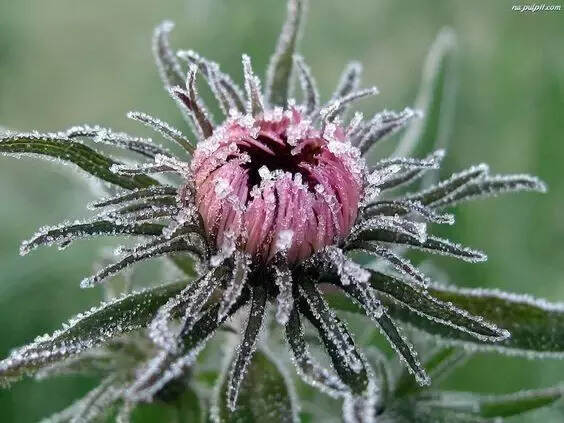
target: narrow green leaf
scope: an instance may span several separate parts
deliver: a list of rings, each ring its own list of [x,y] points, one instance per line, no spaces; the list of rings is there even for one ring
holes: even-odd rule
[[[227,388],[227,406],[231,412],[236,410],[237,403],[240,392],[240,388],[246,376],[248,368],[256,349],[257,339],[263,323],[266,304],[266,290],[261,285],[253,287],[251,305],[247,325],[240,344],[236,349],[236,357],[232,363]],[[224,316],[223,309],[223,305],[220,311],[220,316]]]
[[[362,64],[358,62],[354,61],[347,64],[340,77],[339,82],[332,96],[330,102],[334,102],[338,99],[348,95],[352,92],[358,89],[361,81],[362,69]]]
[[[502,418],[515,416],[554,404],[564,396],[564,390],[561,387],[537,390],[522,391],[506,395],[479,395],[463,392],[432,392],[424,395],[419,402],[420,405],[436,410],[442,410],[446,412],[458,413],[460,417],[464,421],[471,421],[471,418],[484,419],[493,419]]]
[[[497,175],[495,176],[487,176],[482,179],[477,179],[473,180],[456,190],[450,195],[441,200],[433,203],[433,207],[440,208],[456,205],[462,202],[472,200],[479,198],[491,197],[507,193],[525,191],[534,191],[542,193],[546,192],[547,188],[544,182],[535,177],[527,175]]]
[[[12,352],[9,357],[0,362],[0,380],[8,381],[32,373],[45,366],[99,345],[117,336],[146,327],[157,311],[169,298],[182,290],[186,285],[185,280],[173,284],[169,284],[147,289],[129,294],[107,303],[103,303],[98,307],[83,314],[78,315],[53,334],[40,337],[33,342]]]
[[[14,133],[7,136],[0,136],[0,154],[18,157],[29,155],[36,155],[53,158],[60,161],[72,163],[88,173],[100,179],[127,189],[144,188],[159,183],[146,175],[124,176],[112,172],[111,167],[119,163],[95,151],[86,145],[73,141],[59,134]]]
[[[379,293],[378,297],[392,318],[399,319],[420,327],[426,327],[426,321],[430,321],[437,332],[450,334],[456,332],[460,332],[462,336],[487,342],[493,342],[505,339],[509,336],[506,330],[499,328],[485,318],[476,310],[468,310],[454,302],[446,301],[436,297],[433,290],[428,291],[413,284],[407,284],[396,278],[377,272],[371,271],[370,285]],[[347,307],[350,311],[350,306],[346,305],[333,294],[330,298],[330,304],[337,308]],[[397,311],[402,310],[406,314],[401,314]],[[329,275],[323,280],[329,280]]]
[[[181,67],[175,54],[171,48],[169,42],[169,37],[170,33],[174,27],[174,23],[170,21],[164,21],[154,29],[152,44],[153,53],[161,79],[166,89],[176,86],[183,86],[186,80],[186,76]]]
[[[456,45],[456,38],[451,28],[446,28],[439,33],[430,50],[425,62],[420,90],[416,99],[415,108],[424,111],[424,117],[413,124],[400,141],[394,156],[405,156],[422,157],[437,149],[446,147],[454,115],[455,91],[454,64],[454,56]]]
[[[385,313],[384,313],[378,322],[382,332],[386,337],[391,345],[398,355],[408,371],[413,376],[417,383],[423,386],[431,385],[431,379],[419,361],[417,354],[412,344],[407,340],[393,320]]]
[[[431,306],[424,297],[419,297],[412,293],[407,285],[395,285],[388,283],[374,271],[371,281],[373,287],[384,294],[379,297],[392,317],[431,334],[439,336],[443,342],[461,344],[481,350],[491,350],[530,357],[547,357],[564,358],[564,304],[552,303],[526,295],[511,294],[496,290],[478,289],[464,289],[434,285],[430,285],[426,295],[435,299],[432,303],[437,301],[446,306],[450,304],[453,309],[465,310],[473,321],[474,333],[468,330],[460,330],[465,326],[460,323],[460,328],[443,324],[442,320],[452,319],[452,315],[446,310],[427,308],[427,304]],[[330,305],[337,309],[353,312],[360,312],[360,308],[341,295],[331,294],[326,296]],[[505,329],[511,335],[506,338],[493,336],[497,331],[493,327]],[[480,331],[487,330],[488,326],[495,331],[485,337],[475,337]],[[435,320],[421,316],[425,314],[435,313]],[[474,320],[473,316],[481,316],[483,320]]]
[[[293,67],[293,56],[299,36],[300,29],[306,5],[306,0],[288,0],[288,7],[287,18],[279,38],[275,52],[271,58],[266,77],[266,89],[267,87],[266,99],[268,104],[273,105],[286,106],[290,89],[290,83]]]
[[[228,374],[225,374],[217,394],[215,411],[217,415],[215,420],[224,423],[289,423],[297,421],[297,413],[294,402],[292,389],[289,385],[289,381],[284,375],[278,365],[264,351],[257,351],[247,369],[247,375],[243,381],[239,391],[239,396],[237,408],[233,413],[229,411],[227,400]]]
[[[119,224],[109,220],[96,220],[92,221],[87,221],[71,224],[64,224],[56,226],[43,228],[29,240],[23,242],[20,248],[20,254],[24,255],[41,246],[49,246],[57,244],[63,247],[78,239],[99,236],[117,236],[127,234],[145,236],[154,236],[161,235],[164,226],[161,224],[145,223],[137,224]]]
[[[458,307],[462,308],[475,315],[481,315],[487,320],[509,331],[511,336],[503,341],[495,343],[476,344],[514,354],[521,354],[529,356],[540,355],[559,357],[564,357],[564,305],[560,303],[552,303],[526,295],[511,294],[496,290],[476,289],[460,289],[453,287],[434,286],[429,290],[430,294],[442,301],[449,302]],[[460,333],[456,336],[450,330],[441,336],[451,339],[474,343],[476,339],[470,339],[467,335]],[[398,318],[405,313],[397,309]],[[435,329],[431,324],[430,329]]]
[[[318,365],[314,360],[309,351],[300,319],[299,312],[294,308],[285,327],[286,337],[288,343],[290,347],[294,363],[297,369],[298,374],[305,383],[317,388],[334,397],[342,396],[347,392],[347,388],[334,373]]]
[[[488,166],[484,164],[481,164],[471,167],[458,173],[451,175],[448,179],[444,180],[437,184],[432,186],[425,190],[405,197],[411,201],[418,201],[425,205],[433,206],[437,203],[447,202],[451,196],[455,196],[457,192],[472,182],[486,177],[489,170]]]
[[[482,398],[480,402],[480,416],[487,417],[507,417],[517,415],[543,407],[551,405],[562,398],[564,395],[564,390],[561,388],[555,388],[551,389],[530,391],[524,391],[513,394],[502,396]]]
[[[352,337],[343,323],[336,315],[321,295],[316,287],[306,282],[300,288],[302,296],[300,303],[300,310],[317,330],[325,348],[340,379],[356,395],[362,396],[368,388],[369,380],[364,360],[357,350]]]

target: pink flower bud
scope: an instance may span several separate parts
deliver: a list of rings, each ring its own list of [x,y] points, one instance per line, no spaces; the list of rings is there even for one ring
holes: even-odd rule
[[[306,258],[326,246],[338,243],[348,234],[356,218],[363,185],[364,168],[358,150],[349,143],[342,128],[335,123],[326,123],[322,134],[296,107],[289,110],[276,109],[254,118],[248,115],[234,115],[215,131],[214,135],[198,145],[192,164],[192,168],[196,190],[196,204],[203,220],[206,231],[220,250],[230,242],[262,262],[270,261],[278,252],[286,254],[288,261],[293,262]]]

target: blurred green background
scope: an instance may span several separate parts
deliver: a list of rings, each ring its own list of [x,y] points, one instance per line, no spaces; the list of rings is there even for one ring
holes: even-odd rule
[[[434,261],[447,272],[450,281],[461,286],[482,286],[545,297],[554,301],[564,301],[564,171],[564,53],[564,12],[521,14],[511,11],[512,1],[474,1],[312,0],[301,48],[327,99],[346,60],[359,59],[365,64],[365,84],[376,84],[382,93],[366,107],[373,111],[386,107],[396,109],[413,104],[426,52],[439,29],[446,25],[455,28],[459,43],[458,98],[447,166],[450,171],[485,160],[498,172],[526,172],[541,176],[551,188],[547,195],[523,194],[466,205],[457,210],[457,224],[446,232],[457,240],[489,252],[489,262],[470,266],[442,259]],[[81,2],[74,0],[0,0],[0,126],[17,129],[57,130],[85,122],[145,133],[124,117],[127,110],[136,109],[155,114],[180,127],[184,124],[161,85],[150,53],[151,29],[166,17],[178,23],[172,40],[176,47],[192,48],[222,64],[237,80],[241,81],[240,56],[244,51],[253,57],[255,69],[265,69],[284,15],[284,0],[168,0],[164,1],[136,0]],[[41,226],[88,214],[84,205],[94,197],[87,178],[75,178],[75,172],[43,161],[4,159],[0,160],[0,356],[40,334],[56,329],[64,319],[98,302],[101,291],[81,290],[77,284],[91,269],[104,242],[81,243],[61,254],[55,249],[43,249],[25,258],[18,257],[18,244]],[[564,363],[555,360],[537,361],[480,354],[445,382],[445,387],[495,393],[552,385],[563,378]],[[0,422],[31,422],[62,408],[90,387],[93,381],[68,377],[42,382],[25,381],[8,390],[0,390]],[[517,421],[562,421],[562,409],[540,413]]]

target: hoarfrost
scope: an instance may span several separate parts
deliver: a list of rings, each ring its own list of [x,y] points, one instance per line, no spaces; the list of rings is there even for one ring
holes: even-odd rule
[[[187,152],[193,153],[196,147],[183,135],[181,131],[173,127],[169,124],[145,113],[132,111],[127,113],[127,117],[133,120],[140,122],[160,134],[165,138],[183,147]]]
[[[275,245],[276,252],[286,252],[292,245],[294,234],[294,230],[281,230],[277,235]]]
[[[363,368],[363,364],[357,355],[355,347],[343,323],[338,320],[334,312],[328,306],[316,287],[312,285],[300,286],[299,290],[302,296],[306,301],[313,316],[319,323],[326,336],[335,346],[335,351],[343,360],[348,367],[355,372],[360,372]]]
[[[242,59],[244,72],[245,84],[248,100],[247,109],[247,113],[256,116],[264,111],[264,103],[262,97],[260,80],[254,73],[252,69],[251,60],[249,56],[243,54]]]
[[[217,178],[215,181],[215,185],[214,190],[216,195],[218,199],[223,199],[232,193],[232,188],[230,182],[224,178]]]
[[[287,263],[284,261],[281,263],[273,265],[274,273],[274,280],[279,292],[276,299],[276,320],[281,325],[285,325],[288,321],[294,306],[294,302],[292,290],[293,286],[292,275]]]
[[[248,274],[250,269],[251,257],[243,252],[236,251],[234,254],[233,272],[225,290],[220,304],[220,308],[218,314],[218,321],[223,321],[233,306],[239,298],[246,283]]]

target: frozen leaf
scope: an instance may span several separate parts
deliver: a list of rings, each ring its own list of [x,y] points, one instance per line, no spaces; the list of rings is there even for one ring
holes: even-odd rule
[[[186,283],[185,281],[142,290],[123,296],[78,315],[67,323],[59,330],[50,335],[43,335],[30,344],[13,351],[9,357],[0,362],[0,379],[7,380],[17,378],[25,374],[32,373],[45,366],[65,358],[95,347],[117,336],[146,327],[157,311],[169,298],[182,290]]]
[[[483,252],[466,247],[435,236],[429,236],[422,242],[409,233],[403,233],[385,228],[382,228],[363,233],[363,237],[361,241],[374,241],[402,245],[411,248],[419,249],[431,253],[453,257],[471,263],[482,262],[487,260],[487,256]],[[347,250],[353,250],[359,247],[360,243],[354,240],[347,248]]]
[[[202,102],[196,89],[196,79],[198,68],[196,65],[191,65],[187,76],[186,87],[187,99],[183,100],[188,109],[192,111],[195,123],[204,140],[213,134],[213,127],[210,116]]]
[[[88,393],[85,397],[81,399],[77,407],[74,411],[72,419],[70,419],[70,423],[86,423],[94,421],[107,415],[111,409],[111,406],[120,399],[122,392],[122,388],[118,385],[113,385],[110,377],[93,390]]]
[[[176,353],[181,349],[180,336],[180,332],[189,332],[192,328],[198,319],[200,311],[214,291],[216,287],[223,279],[226,271],[222,268],[218,268],[210,271],[200,279],[191,283],[177,295],[171,298],[160,308],[149,326],[149,337],[159,347],[172,353]],[[173,329],[178,325],[173,324],[174,317],[182,316],[178,330]]]
[[[144,175],[127,176],[115,174],[110,168],[119,163],[76,141],[71,141],[65,134],[49,133],[43,134],[32,132],[34,133],[17,133],[0,137],[0,154],[18,157],[28,156],[42,156],[52,158],[65,163],[69,162],[74,164],[86,172],[100,179],[127,189],[144,188],[159,183],[153,179]]]
[[[352,118],[349,123],[348,127],[346,131],[346,137],[353,142],[355,138],[358,134],[363,128],[363,121],[364,117],[363,113],[357,111]]]
[[[509,331],[511,336],[499,342],[493,343],[478,343],[478,347],[515,355],[523,355],[529,357],[564,357],[564,305],[559,303],[552,303],[526,295],[511,294],[496,290],[476,289],[462,289],[433,285],[429,293],[442,302],[450,302],[453,306],[462,308],[475,315],[479,315],[491,322]],[[440,335],[447,339],[476,343],[476,340],[463,333],[455,334],[450,330]],[[421,322],[421,327],[414,322],[415,326],[433,333],[436,329],[434,323],[426,328],[427,322]],[[404,316],[405,310],[398,308],[397,313],[400,320]]]
[[[218,316],[220,305],[216,304],[208,308],[195,323],[190,331],[181,333],[185,348],[189,349],[193,348],[201,342],[211,336],[217,328],[221,326],[225,321],[228,318],[245,304],[246,304],[250,297],[249,290],[244,290],[243,294],[242,294],[230,310],[228,315],[223,317],[223,319],[219,319]]]
[[[191,141],[183,135],[181,131],[173,127],[169,124],[145,113],[139,112],[128,112],[128,118],[138,121],[160,134],[165,138],[173,142],[178,144],[191,154],[195,151],[195,147]]]
[[[292,274],[287,262],[285,260],[273,265],[274,275],[274,281],[278,289],[278,294],[276,298],[276,303],[277,307],[276,312],[276,319],[279,324],[284,325],[286,324],[294,307],[293,290],[293,283]]]
[[[293,66],[293,57],[300,34],[302,23],[304,19],[305,11],[307,0],[289,0],[287,8],[287,17],[279,37],[275,51],[270,60],[266,76],[266,100],[269,105],[286,107],[290,91],[290,81],[292,76]]]
[[[224,318],[240,296],[247,281],[247,278],[251,261],[250,257],[244,252],[236,251],[234,254],[233,272],[222,297],[221,306],[219,314],[220,319]]]
[[[169,44],[169,35],[175,25],[170,21],[165,21],[155,28],[153,39],[153,52],[160,76],[164,84],[166,89],[176,86],[182,86],[185,81],[185,75],[176,57]]]
[[[383,169],[392,166],[400,166],[403,170],[424,169],[439,169],[441,160],[444,156],[444,150],[438,150],[422,159],[407,157],[399,157],[382,159],[376,162],[372,169],[377,170]]]
[[[179,237],[171,239],[161,237],[156,240],[140,246],[135,249],[130,253],[117,262],[104,268],[95,274],[81,281],[81,287],[86,288],[92,287],[100,283],[130,266],[135,263],[145,260],[167,255],[171,255],[186,252],[190,252],[198,255],[202,252],[187,242],[183,237]]]
[[[423,363],[423,367],[426,371],[435,385],[443,378],[469,357],[469,352],[464,349],[451,346],[439,346]],[[413,378],[405,370],[398,378],[395,384],[394,394],[394,398],[400,398],[404,396],[414,394],[422,390],[422,387],[414,383]]]
[[[232,95],[232,90],[229,89],[223,81],[218,66],[214,66],[208,73],[209,75],[208,80],[211,90],[219,104],[219,105],[225,116],[230,116],[232,111],[237,111],[244,112],[244,108],[239,109],[240,105],[245,103],[239,103],[239,99]]]
[[[301,87],[304,97],[305,111],[306,115],[311,115],[319,106],[319,94],[317,90],[317,86],[310,69],[305,63],[303,58],[299,55],[295,55],[294,58],[298,70]]]
[[[525,191],[534,191],[543,193],[547,191],[546,185],[538,178],[527,175],[498,175],[496,176],[487,176],[482,179],[476,179],[462,186],[450,195],[440,200],[433,203],[433,207],[440,208],[454,205],[464,201],[472,200],[479,198],[494,196],[505,193]]]
[[[142,189],[136,189],[130,192],[126,192],[120,193],[114,196],[93,202],[89,207],[93,209],[115,205],[120,205],[127,203],[145,199],[151,199],[161,197],[166,197],[177,196],[178,192],[177,188],[170,186],[160,185]]]
[[[137,373],[134,382],[126,389],[125,396],[128,401],[133,403],[144,402],[151,402],[157,393],[161,391],[170,383],[183,375],[195,362],[199,354],[205,345],[205,341],[194,347],[183,352],[174,353],[166,350],[161,350],[142,367]]]
[[[377,245],[373,243],[365,243],[360,245],[362,251],[375,256],[385,261],[391,265],[394,270],[404,277],[418,284],[423,287],[426,287],[429,281],[427,277],[423,274],[408,260],[396,254],[391,250]]]
[[[356,90],[357,90],[360,85],[360,81],[362,72],[362,67],[361,63],[357,62],[350,62],[345,68],[341,75],[338,85],[336,89],[331,98],[331,102],[333,102],[340,98],[344,97]]]
[[[402,112],[384,111],[375,115],[372,119],[358,135],[356,143],[362,154],[366,154],[375,144],[398,131],[404,127],[415,117],[420,116],[420,112],[412,110],[411,108],[405,108]]]
[[[242,113],[245,111],[245,103],[244,96],[239,86],[233,82],[230,76],[220,71],[217,63],[208,60],[191,50],[185,51],[181,50],[177,54],[179,57],[185,60],[189,63],[198,65],[200,71],[207,80],[212,90],[216,89],[227,97],[230,104]]]
[[[367,393],[363,396],[348,394],[343,401],[343,423],[375,423],[375,413],[378,396],[378,391],[373,380],[370,380],[370,386]]]
[[[106,220],[96,220],[94,221],[89,221],[66,223],[57,226],[41,228],[31,239],[23,242],[20,248],[20,254],[24,255],[41,246],[50,246],[56,244],[62,247],[66,247],[72,242],[78,239],[99,236],[116,236],[128,234],[146,236],[157,236],[161,234],[164,225],[147,223],[137,224],[133,223],[119,224]]]
[[[134,177],[138,175],[151,174],[165,173],[170,172],[177,172],[174,168],[164,164],[159,164],[152,162],[147,163],[137,164],[130,165],[126,164],[115,164],[110,167],[110,171],[117,175],[122,175]]]
[[[416,222],[396,216],[375,215],[375,216],[362,221],[356,224],[348,238],[346,244],[346,250],[353,249],[360,243],[367,241],[391,242],[409,244],[415,246],[426,245],[427,239],[426,225],[423,223]]]
[[[457,191],[468,184],[479,180],[485,177],[489,169],[487,165],[483,164],[472,167],[459,173],[453,175],[449,178],[431,187],[424,191],[409,195],[405,198],[411,201],[418,201],[427,206],[433,206],[437,203],[448,202],[451,197],[452,196],[456,195]]]
[[[411,344],[401,332],[399,327],[395,323],[385,312],[377,321],[382,333],[383,333],[392,347],[399,356],[402,362],[406,365],[408,370],[415,378],[420,385],[430,385],[431,381],[421,364],[418,358],[417,352],[416,352]]]
[[[246,108],[246,112],[254,117],[260,114],[264,111],[264,102],[262,97],[260,80],[254,73],[252,66],[250,57],[246,55],[242,55],[242,61],[244,73],[245,87],[248,100]]]
[[[123,356],[107,349],[101,347],[85,351],[82,353],[71,357],[62,361],[53,363],[53,364],[39,370],[34,376],[36,380],[42,380],[56,376],[77,374],[95,376],[107,375],[109,372],[116,371],[119,361],[123,360]]]
[[[221,324],[248,300],[248,296],[242,295],[224,319],[218,319],[219,304],[212,306],[200,314],[193,325],[184,325],[180,334],[183,344],[181,349],[174,351],[162,350],[160,354],[156,356],[148,362],[137,376],[136,380],[128,389],[127,394],[132,402],[147,401],[168,385],[185,375],[186,370],[192,365],[200,352]]]
[[[373,291],[369,286],[362,289],[352,286],[343,286],[343,290],[354,299],[364,311],[368,317],[372,319],[378,326],[402,361],[407,367],[410,373],[414,375],[419,384],[426,385],[430,383],[429,379],[420,364],[415,351],[412,346],[402,334],[399,329],[387,314],[385,310],[378,301],[376,311],[371,301],[367,301],[367,293]]]
[[[482,395],[460,392],[450,392],[446,391],[434,392],[424,397],[420,401],[420,405],[435,410],[439,410],[450,411],[459,415],[459,419],[463,421],[476,421],[470,419],[485,419],[480,421],[500,421],[497,419],[520,415],[551,405],[563,398],[564,392],[563,388],[550,388],[537,390],[523,391],[505,395]]]
[[[435,288],[423,289],[417,286],[407,284],[400,279],[374,271],[370,271],[371,275],[370,283],[373,289],[378,292],[378,296],[392,317],[414,325],[421,328],[432,327],[431,333],[458,334],[450,335],[453,339],[464,338],[470,339],[475,342],[494,343],[501,345],[509,340],[509,332],[504,325],[502,330],[497,326],[498,322],[476,309],[469,309],[458,303],[440,298]],[[333,295],[330,302],[333,307],[340,309],[356,310],[354,305],[345,305],[346,300]],[[325,275],[322,280],[331,282],[338,281],[337,276]],[[399,311],[404,312],[403,317],[399,315]]]
[[[361,284],[367,281],[370,276],[369,272],[353,261],[348,258],[341,249],[332,246],[330,247],[326,247],[322,254],[322,256],[326,263],[326,265],[334,269],[337,273],[339,275],[340,281],[343,285],[350,285]]]
[[[299,421],[297,414],[297,406],[290,380],[286,377],[278,364],[274,361],[272,357],[263,351],[257,351],[249,364],[246,377],[239,388],[239,397],[236,411],[231,411],[228,405],[226,392],[228,388],[228,378],[224,377],[217,389],[215,403],[212,407],[212,421],[226,423],[295,423]]]
[[[416,108],[424,112],[424,118],[412,125],[400,142],[394,154],[396,156],[421,156],[427,154],[434,149],[446,147],[454,115],[455,89],[454,56],[456,45],[455,34],[448,28],[441,31],[433,44],[425,62],[420,90],[415,103]]]
[[[236,350],[235,356],[230,368],[226,391],[227,401],[227,408],[232,414],[236,409],[241,387],[245,378],[250,364],[256,349],[257,338],[262,326],[265,312],[266,300],[266,292],[263,286],[258,285],[253,287],[252,294],[251,307],[246,328],[242,341]]]
[[[115,132],[110,129],[97,126],[92,127],[86,125],[82,126],[74,126],[64,132],[69,139],[89,137],[93,142],[111,145],[138,153],[146,157],[153,158],[158,154],[165,154],[168,152],[163,148],[153,143],[152,139],[145,139],[132,136],[122,132]]]
[[[180,210],[178,206],[176,197],[165,196],[150,198],[145,198],[144,202],[140,202],[131,204],[127,204],[117,208],[104,211],[97,216],[100,218],[107,218],[118,223],[129,222],[128,223],[152,220],[157,220],[162,217],[171,218],[177,215]]]
[[[381,190],[394,189],[413,182],[423,176],[429,169],[438,169],[445,153],[444,150],[437,150],[422,160],[406,158],[399,158],[387,160],[384,160],[384,163],[393,163],[398,161],[407,165],[407,170],[384,182],[381,187]]]
[[[40,423],[60,423],[64,422],[73,423],[87,423],[101,419],[107,416],[112,406],[120,397],[122,390],[118,385],[115,377],[109,376],[83,397],[66,409],[46,419],[42,419]]]
[[[309,353],[299,315],[298,311],[294,309],[291,313],[286,328],[286,339],[290,346],[293,360],[299,375],[303,381],[333,397],[339,397],[348,392],[348,388],[341,381],[338,376],[334,374],[330,371],[319,366],[313,359]]]
[[[320,112],[324,120],[324,121],[331,122],[343,114],[349,104],[353,102],[366,97],[376,95],[380,93],[376,87],[370,87],[362,90],[354,91],[345,96],[332,101],[329,105]]]
[[[347,385],[354,394],[361,395],[365,392],[368,386],[368,376],[363,359],[358,352],[351,336],[345,326],[328,306],[316,287],[309,282],[305,281],[300,286],[301,299],[300,309],[316,328],[331,359],[334,367],[342,382]]]
[[[391,216],[398,215],[403,215],[411,213],[420,217],[431,223],[446,224],[454,224],[454,215],[450,214],[441,213],[416,201],[404,200],[382,200],[370,203],[364,213],[367,218],[380,214]]]
[[[470,349],[487,350],[529,357],[564,357],[564,330],[564,304],[552,303],[525,295],[510,294],[498,290],[476,289],[463,289],[432,284],[424,296],[411,293],[409,287],[387,276],[372,272],[374,277],[371,281],[375,289],[386,294],[380,297],[392,317],[405,322],[428,333],[439,336],[444,342],[460,343]],[[358,312],[358,307],[339,296],[330,296],[330,303],[334,308]],[[447,321],[455,318],[459,315],[460,323],[453,325]],[[433,319],[421,319],[426,315],[435,315]],[[457,311],[464,311],[460,315]]]

